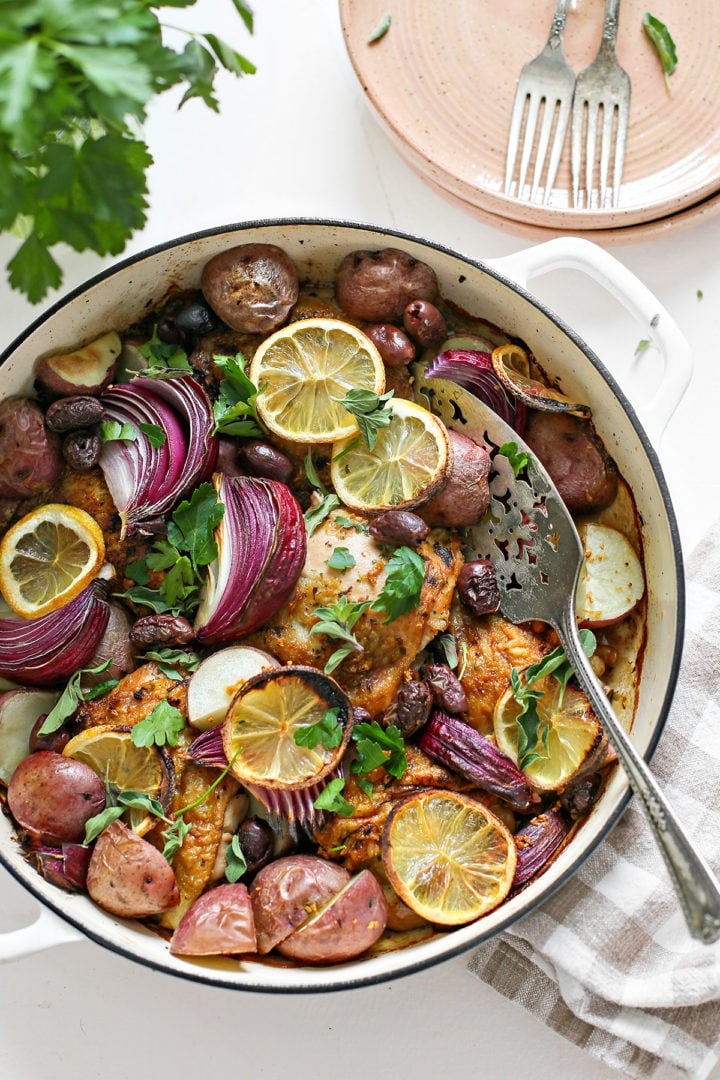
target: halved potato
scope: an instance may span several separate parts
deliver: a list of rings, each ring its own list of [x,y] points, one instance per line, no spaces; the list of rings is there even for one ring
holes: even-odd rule
[[[631,612],[644,594],[645,582],[641,562],[627,537],[617,529],[601,524],[585,524],[578,529],[584,549],[584,558],[580,573],[576,595],[576,615],[581,626],[600,629],[619,621]]]
[[[44,388],[59,397],[82,394],[96,395],[108,386],[114,376],[122,349],[121,337],[113,330],[69,353],[45,357],[36,361],[35,380]]]
[[[249,646],[239,645],[219,650],[202,661],[190,679],[187,698],[188,722],[194,728],[204,731],[222,722],[232,699],[240,688],[248,679],[264,671],[280,667],[279,662],[267,652]]]
[[[387,903],[381,886],[370,870],[365,869],[354,877],[313,917],[278,944],[277,949],[283,956],[308,963],[333,963],[352,959],[364,952],[378,940],[386,927],[388,914]]]

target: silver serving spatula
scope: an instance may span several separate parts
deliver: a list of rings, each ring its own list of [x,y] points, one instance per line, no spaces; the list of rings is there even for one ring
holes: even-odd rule
[[[422,365],[413,365],[415,399],[442,419],[447,427],[466,435],[487,448],[492,460],[489,509],[481,522],[468,531],[468,545],[475,557],[492,561],[500,589],[502,614],[515,624],[535,619],[549,623],[556,631],[567,656],[628,777],[631,788],[639,800],[667,864],[691,934],[709,945],[720,938],[720,888],[708,866],[693,846],[645,762],[615,714],[583,650],[575,617],[575,595],[584,552],[572,518],[545,469],[515,431],[471,393],[444,379],[425,379]],[[498,450],[510,441],[527,454],[529,464],[517,478],[508,458]]]

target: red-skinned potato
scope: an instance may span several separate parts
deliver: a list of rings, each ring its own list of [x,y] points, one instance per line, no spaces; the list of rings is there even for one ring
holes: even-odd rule
[[[170,952],[176,955],[229,955],[257,951],[253,911],[248,891],[245,885],[238,883],[221,885],[200,896],[183,916],[170,942]]]
[[[363,870],[349,881],[316,915],[278,944],[277,949],[284,957],[312,964],[342,962],[358,956],[372,946],[382,934],[387,924],[387,904],[380,884],[370,870]]]
[[[273,949],[341,890],[350,878],[348,871],[336,864],[313,855],[291,855],[272,862],[259,871],[250,888],[259,953],[264,954]]]
[[[37,383],[56,397],[80,395],[97,395],[109,385],[114,376],[123,345],[118,334],[112,331],[71,352],[42,358],[36,362],[35,377]]]
[[[24,499],[45,491],[59,478],[64,468],[59,436],[46,428],[42,411],[35,401],[15,395],[0,402],[0,496],[9,499]]]
[[[172,868],[157,848],[131,831],[123,822],[116,820],[106,827],[96,841],[88,868],[87,889],[92,899],[107,911],[120,917],[139,918],[160,913],[178,903],[180,894]]]
[[[619,621],[632,611],[643,595],[645,588],[643,569],[639,559],[627,537],[616,529],[595,523],[580,525],[579,533],[584,552],[576,595],[576,614],[581,627],[600,629]]]
[[[50,750],[41,750],[26,757],[15,769],[8,786],[8,804],[13,816],[20,826],[28,830],[43,842],[49,844],[78,843],[84,839],[86,822],[104,809],[106,801],[105,788],[101,780],[89,765]]]
[[[416,511],[430,526],[459,527],[475,524],[485,512],[489,504],[488,476],[490,469],[490,458],[485,449],[466,436],[452,430],[448,432],[452,455],[452,463],[449,476],[444,486],[431,500]]]
[[[202,272],[201,287],[206,301],[217,315],[231,328],[248,333],[267,333],[282,324],[297,299],[299,288],[297,270],[287,253],[275,245],[254,243],[237,246],[216,255],[207,263]]]

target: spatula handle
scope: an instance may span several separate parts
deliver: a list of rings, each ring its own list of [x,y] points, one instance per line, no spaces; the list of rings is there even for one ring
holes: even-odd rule
[[[568,609],[561,625],[555,626],[573,668],[627,775],[632,789],[639,801],[664,857],[683,910],[690,934],[709,945],[720,938],[720,887],[713,874],[688,837],[645,761],[637,750],[617,718],[582,648],[573,609]]]

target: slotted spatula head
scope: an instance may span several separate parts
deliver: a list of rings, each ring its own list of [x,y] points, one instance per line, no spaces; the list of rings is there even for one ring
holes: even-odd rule
[[[532,451],[509,425],[468,391],[446,380],[425,378],[422,364],[414,365],[416,400],[442,419],[448,428],[464,434],[486,448],[491,457],[492,467],[489,479],[490,505],[481,522],[467,530],[466,551],[467,557],[488,559],[493,563],[500,591],[502,613],[515,624],[535,618],[558,628],[563,612],[573,605],[583,554],[581,542],[571,517],[548,474]],[[508,443],[513,443],[518,453],[527,455],[527,464],[516,477],[510,457],[500,451]]]

